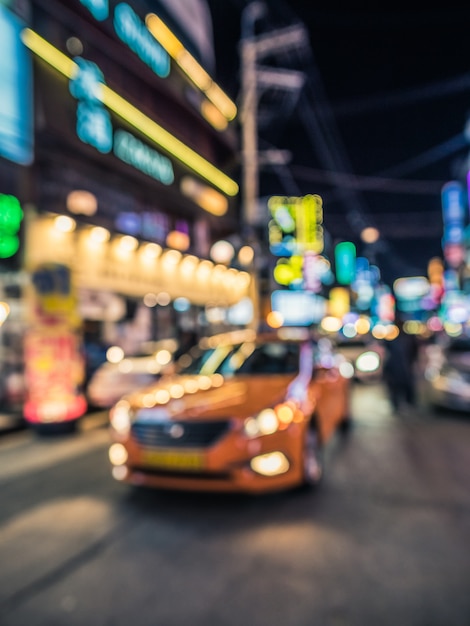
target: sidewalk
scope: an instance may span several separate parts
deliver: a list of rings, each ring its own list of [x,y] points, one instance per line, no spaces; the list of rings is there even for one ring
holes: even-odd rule
[[[32,426],[26,422],[20,413],[10,413],[0,410],[0,436],[22,430],[26,430]],[[79,429],[82,431],[98,428],[105,428],[108,424],[108,411],[100,409],[98,410],[91,410],[79,419]]]
[[[8,413],[0,410],[0,436],[12,432],[19,430],[25,429],[27,425],[22,415],[18,413]]]

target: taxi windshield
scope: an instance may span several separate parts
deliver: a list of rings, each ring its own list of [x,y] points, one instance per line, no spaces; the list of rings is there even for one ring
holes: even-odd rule
[[[223,366],[230,356],[240,347],[240,343],[236,345],[221,345],[201,350],[198,348],[185,355],[178,360],[179,367],[178,374],[189,375],[199,374],[204,375],[211,375],[217,373],[222,373]]]
[[[238,374],[263,375],[268,374],[293,374],[298,372],[299,366],[299,344],[295,342],[281,342],[277,341],[258,343],[249,341],[234,345],[221,345],[201,350],[193,351],[192,358],[187,362],[179,360],[178,374],[183,375],[193,374],[208,375],[219,373],[226,377]]]
[[[252,375],[275,374],[289,374],[298,372],[299,364],[299,346],[297,343],[277,342],[269,342],[258,344],[251,342],[246,342],[226,360],[220,370],[223,375],[236,374],[248,374]]]

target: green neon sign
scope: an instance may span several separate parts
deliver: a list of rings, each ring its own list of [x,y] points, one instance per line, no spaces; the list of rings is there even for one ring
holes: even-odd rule
[[[352,283],[355,277],[356,253],[356,246],[351,242],[345,241],[336,245],[335,249],[336,277],[338,282],[343,285],[347,285]]]
[[[14,255],[19,250],[19,240],[18,233],[24,214],[18,199],[12,195],[0,194],[0,258],[8,258]]]

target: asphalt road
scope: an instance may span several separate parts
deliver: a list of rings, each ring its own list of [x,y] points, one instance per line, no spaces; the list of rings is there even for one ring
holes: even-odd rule
[[[29,431],[14,433],[0,439],[0,625],[5,626],[183,626],[280,626],[470,626],[470,418],[422,412],[393,417],[379,387],[357,386],[353,398],[354,427],[346,438],[337,437],[328,451],[326,480],[317,493],[291,492],[258,497],[210,495],[135,490],[111,480],[107,456],[108,432],[96,422],[72,436],[38,437]]]

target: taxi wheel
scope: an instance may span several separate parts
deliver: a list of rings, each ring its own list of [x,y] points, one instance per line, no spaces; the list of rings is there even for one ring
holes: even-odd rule
[[[70,420],[70,421],[54,423],[43,423],[33,424],[31,427],[35,434],[40,437],[47,437],[56,435],[60,435],[75,434],[78,429],[77,424],[77,420]]]
[[[323,447],[320,442],[317,431],[309,427],[306,433],[303,452],[303,486],[310,488],[318,486],[322,479],[324,471],[324,460]]]
[[[345,434],[347,434],[352,430],[353,426],[353,421],[351,416],[349,415],[345,415],[339,424],[339,429],[340,433]]]

